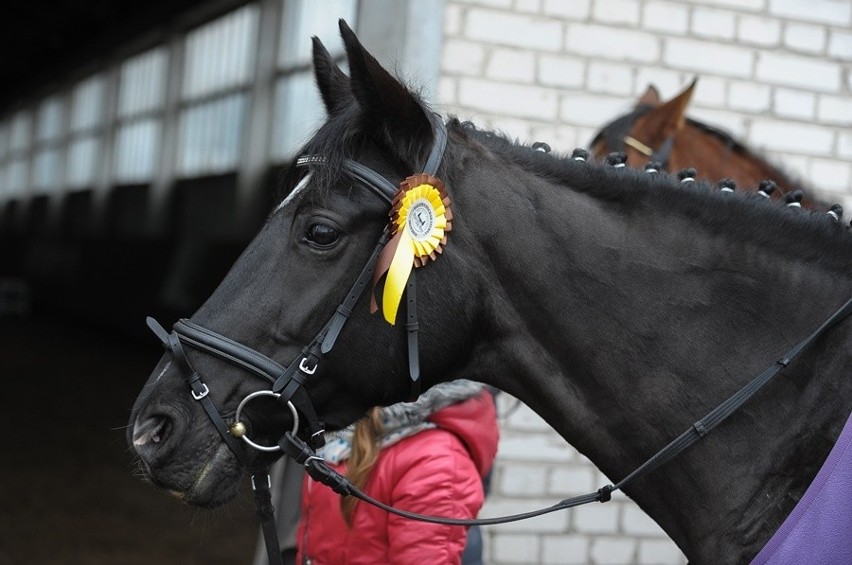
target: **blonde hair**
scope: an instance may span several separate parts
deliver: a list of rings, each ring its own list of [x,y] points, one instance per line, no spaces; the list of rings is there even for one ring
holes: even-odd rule
[[[370,410],[367,415],[355,424],[352,440],[351,453],[348,459],[346,477],[359,489],[363,489],[376,462],[380,451],[380,441],[383,429],[379,408],[375,407]],[[341,499],[341,509],[345,523],[351,527],[352,523],[352,518],[358,499],[352,496],[346,496]]]

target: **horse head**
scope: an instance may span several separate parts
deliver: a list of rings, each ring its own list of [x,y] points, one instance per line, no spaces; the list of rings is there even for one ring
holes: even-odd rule
[[[601,158],[614,151],[624,151],[627,155],[627,163],[637,167],[642,167],[650,161],[655,161],[666,167],[673,157],[675,139],[684,128],[686,121],[685,113],[696,84],[696,79],[681,93],[668,102],[662,102],[658,90],[651,84],[635,104],[631,112],[612,121],[602,128],[592,141],[591,148],[596,157]]]
[[[725,179],[744,190],[758,190],[761,180],[773,180],[779,190],[771,194],[775,198],[784,198],[786,194],[801,187],[801,183],[722,129],[688,117],[687,111],[697,85],[697,77],[681,92],[669,100],[663,101],[655,87],[651,84],[636,102],[632,111],[615,119],[603,127],[595,136],[590,144],[594,157],[602,159],[612,152],[624,152],[629,166],[642,169],[651,162],[673,172],[690,167],[696,168],[700,178],[715,182]],[[806,207],[818,207],[809,197],[801,203]]]
[[[320,41],[314,37],[314,75],[329,117],[283,178],[289,192],[213,294],[189,320],[180,322],[171,335],[154,325],[169,351],[162,357],[132,409],[128,438],[151,480],[196,505],[215,506],[233,497],[246,464],[271,456],[251,450],[247,460],[240,461],[239,449],[213,426],[202,402],[211,403],[224,425],[230,425],[239,406],[250,394],[270,388],[258,374],[274,384],[282,368],[290,368],[296,386],[311,402],[295,412],[268,394],[245,403],[240,419],[253,443],[271,448],[294,423],[294,415],[319,429],[335,430],[354,422],[371,407],[406,400],[411,389],[407,336],[401,317],[394,326],[369,311],[362,273],[380,247],[389,220],[390,194],[373,193],[377,187],[344,172],[348,164],[358,163],[379,176],[379,189],[421,171],[435,149],[434,118],[417,96],[386,71],[360,43],[350,28],[340,22],[352,78],[340,70]],[[420,308],[420,344],[437,341],[454,345],[418,359],[420,378],[426,387],[452,372],[448,369],[467,344],[461,329],[471,324],[477,289],[461,266],[473,263],[460,253],[431,262],[422,272],[418,291],[421,302],[445,307]],[[337,348],[319,353],[333,341],[327,334],[341,329]],[[241,343],[253,348],[237,363],[233,358]],[[213,335],[213,351],[198,344]],[[453,280],[453,286],[441,286],[437,280]],[[266,369],[247,369],[253,363]]]

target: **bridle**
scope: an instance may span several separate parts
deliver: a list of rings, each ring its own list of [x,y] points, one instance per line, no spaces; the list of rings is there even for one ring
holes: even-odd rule
[[[263,464],[253,464],[244,445],[260,451],[270,452],[310,450],[312,460],[318,460],[314,451],[323,446],[325,429],[305,388],[307,381],[315,372],[322,358],[332,350],[354,307],[370,284],[380,253],[389,240],[390,233],[387,227],[380,236],[369,258],[344,299],[327,322],[292,362],[285,366],[251,348],[185,319],[178,320],[170,334],[153,318],[147,318],[147,324],[171,355],[189,387],[194,400],[198,401],[224,441],[240,462],[251,471],[251,480],[256,496],[257,511],[261,521],[271,564],[280,563],[280,554],[272,511],[268,467]],[[209,389],[186,356],[185,346],[210,354],[267,381],[271,389],[253,392],[242,400],[234,414],[234,421],[229,425],[209,397]],[[282,436],[277,446],[263,446],[252,441],[239,417],[247,403],[260,396],[269,396],[288,408],[294,420],[293,428]],[[420,371],[415,277],[413,272],[406,286],[406,330],[412,400],[420,395]],[[353,179],[391,206],[398,187],[375,171],[353,159],[344,159],[342,169]],[[440,116],[429,114],[435,139],[422,171],[427,174],[436,175],[447,143],[446,127]],[[297,167],[321,166],[326,162],[322,156],[308,155],[297,159]],[[297,435],[301,426],[309,439],[306,444]]]
[[[790,363],[814,340],[852,311],[852,298],[848,301],[816,330],[742,388],[616,484],[610,484],[590,493],[566,499],[543,509],[502,517],[486,519],[452,519],[419,514],[396,509],[368,496],[327,465],[315,451],[324,445],[324,429],[305,387],[324,355],[331,351],[354,307],[369,285],[380,253],[389,240],[390,233],[387,227],[379,238],[368,260],[344,299],[331,317],[316,335],[286,367],[253,349],[185,319],[178,320],[170,334],[152,318],[147,319],[148,325],[171,355],[190,388],[192,397],[199,402],[228,447],[249,471],[270,565],[281,565],[281,558],[270,495],[271,484],[266,463],[252,463],[245,446],[262,451],[281,451],[303,466],[313,479],[328,486],[341,495],[349,495],[403,517],[424,522],[448,525],[492,525],[518,521],[593,502],[608,502],[613,491],[619,490],[676,456],[697,441],[703,438]],[[239,403],[230,426],[209,397],[209,389],[186,357],[185,346],[210,354],[266,381],[271,388],[250,393]],[[269,396],[288,408],[294,419],[293,428],[283,434],[275,446],[264,446],[250,440],[240,416],[247,403],[260,396]],[[414,399],[419,395],[420,380],[415,278],[412,274],[406,286],[407,306],[405,330],[407,335],[411,392]],[[347,159],[341,164],[344,172],[390,205],[398,188],[377,172],[354,160]],[[446,127],[439,116],[430,114],[434,137],[434,143],[423,169],[426,174],[436,175],[447,143]],[[304,167],[325,164],[323,156],[309,155],[297,159],[297,166]],[[304,429],[307,442],[299,437],[300,428]]]
[[[299,428],[299,413],[303,419],[310,445],[316,449],[323,447],[325,430],[304,387],[308,379],[314,374],[321,359],[332,350],[354,307],[370,283],[379,254],[389,240],[389,231],[384,229],[365,265],[344,299],[331,317],[310,342],[303,347],[299,355],[286,367],[257,351],[186,319],[178,320],[170,334],[152,318],[147,318],[147,323],[173,357],[191,389],[193,398],[201,402],[220,434],[238,458],[244,461],[243,447],[234,441],[235,434],[254,449],[259,447],[244,434],[237,432],[227,425],[208,397],[209,389],[187,359],[184,350],[184,345],[200,350],[226,361],[269,382],[271,390],[252,393],[241,402],[236,413],[240,413],[246,402],[258,396],[272,396],[295,414],[296,428]],[[341,164],[346,173],[390,205],[397,190],[396,186],[377,172],[354,160],[347,159]],[[413,398],[419,396],[420,375],[419,368],[418,328],[416,314],[416,300],[409,296],[406,328],[409,342],[411,389]],[[435,174],[440,164],[447,140],[446,127],[440,117],[433,115],[432,122],[436,140],[424,167],[426,174]],[[325,164],[321,156],[310,155],[298,158],[296,166],[303,167]],[[279,451],[275,446],[260,446],[261,451]],[[413,292],[415,278],[410,278],[408,290]]]

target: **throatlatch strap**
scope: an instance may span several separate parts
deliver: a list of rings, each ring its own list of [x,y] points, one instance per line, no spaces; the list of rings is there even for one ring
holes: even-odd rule
[[[416,289],[416,273],[412,272],[407,283],[406,291],[407,309],[407,317],[405,326],[407,335],[409,367],[409,373],[411,380],[411,401],[416,400],[420,395],[421,390],[420,381],[419,349],[418,338],[418,334],[419,326],[417,314]]]

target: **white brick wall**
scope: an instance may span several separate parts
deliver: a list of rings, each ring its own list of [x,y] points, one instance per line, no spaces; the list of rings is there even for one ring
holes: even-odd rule
[[[566,564],[640,563],[660,565],[685,563],[682,554],[653,521],[622,493],[616,492],[609,503],[587,505],[525,521],[485,528],[486,561],[491,564],[525,563]],[[610,482],[584,457],[554,433],[546,423],[529,408],[506,395],[499,395],[498,402],[500,413],[506,415],[502,422],[498,459],[492,478],[491,491],[480,516],[487,517],[518,513],[549,506],[564,498],[590,492]]]
[[[738,19],[737,36],[737,41],[742,44],[753,44],[766,47],[770,47],[778,45],[781,35],[782,26],[780,21],[760,16],[741,15]]]
[[[552,133],[556,139],[541,139],[562,150],[554,141],[572,141],[583,146],[598,126],[628,109],[650,82],[656,83],[665,99],[674,95],[696,75],[700,77],[690,114],[728,128],[804,180],[831,195],[837,194],[850,210],[852,199],[848,190],[839,190],[837,171],[824,165],[825,160],[848,161],[845,131],[852,123],[852,3],[847,0],[670,0],[447,0],[445,10],[445,40],[440,100],[444,110],[526,140],[534,134]]]
[[[755,72],[755,78],[760,81],[770,83],[795,87],[805,90],[814,90],[826,92],[837,92],[841,89],[843,67],[835,62],[816,59],[809,57],[784,53],[764,52],[758,54]]]
[[[700,78],[689,115],[727,129],[821,191],[825,198],[840,201],[852,211],[852,1],[836,0],[445,0],[443,60],[438,102],[441,110],[529,142],[542,140],[563,153],[587,144],[598,127],[631,108],[635,100],[652,81],[666,100],[677,94],[696,74]],[[609,504],[574,509],[518,524],[485,529],[487,563],[599,564],[604,563],[662,565],[686,562],[677,547],[626,496],[617,493]],[[484,517],[525,511],[595,489],[610,482],[525,406],[521,406],[502,424],[502,437],[490,495],[483,510]],[[503,395],[501,409],[512,403]]]

